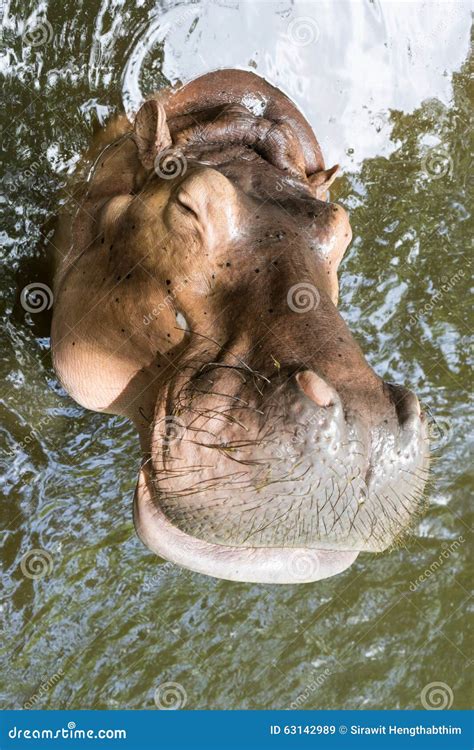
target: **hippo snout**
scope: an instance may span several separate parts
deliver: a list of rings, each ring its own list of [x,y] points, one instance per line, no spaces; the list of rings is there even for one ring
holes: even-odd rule
[[[384,408],[368,413],[354,405],[349,410],[334,386],[310,369],[253,382],[250,373],[245,381],[218,373],[214,368],[180,391],[180,432],[170,443],[164,431],[166,420],[157,420],[152,461],[155,498],[167,519],[185,534],[212,544],[245,548],[299,548],[348,551],[382,551],[392,545],[405,531],[419,511],[426,464],[426,433],[416,397],[408,391],[394,403],[392,388],[380,388],[385,395]]]

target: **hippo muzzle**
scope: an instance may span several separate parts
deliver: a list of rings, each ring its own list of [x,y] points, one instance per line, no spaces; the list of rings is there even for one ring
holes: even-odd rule
[[[130,416],[138,427],[143,455],[134,504],[135,527],[145,544],[159,555],[193,570],[231,580],[283,583],[315,581],[346,570],[361,551],[383,552],[405,534],[424,507],[423,492],[428,470],[427,426],[415,394],[401,386],[384,382],[372,371],[337,309],[337,269],[352,236],[345,209],[326,200],[338,167],[325,169],[319,146],[306,120],[282,93],[250,72],[218,71],[148,100],[138,113],[133,128],[124,120],[103,141],[70,232],[70,251],[58,274],[52,337],[55,368],[68,391],[86,407]]]

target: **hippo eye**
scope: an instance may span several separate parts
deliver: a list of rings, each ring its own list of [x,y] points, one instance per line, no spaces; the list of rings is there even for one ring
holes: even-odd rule
[[[198,214],[194,203],[190,195],[184,190],[180,190],[176,197],[178,204],[185,210],[196,218],[198,218]]]

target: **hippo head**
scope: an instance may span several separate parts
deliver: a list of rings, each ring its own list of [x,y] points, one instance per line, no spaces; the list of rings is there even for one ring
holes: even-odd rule
[[[66,387],[85,406],[130,415],[138,426],[144,456],[135,497],[135,524],[141,539],[156,553],[193,570],[232,580],[283,583],[313,581],[342,572],[362,551],[383,552],[405,533],[421,508],[428,463],[426,424],[415,394],[402,386],[386,383],[371,369],[337,309],[337,268],[352,236],[345,209],[326,200],[338,167],[325,169],[318,143],[303,116],[283,94],[252,73],[219,71],[146,101],[138,113],[132,130],[127,130],[99,157],[82,206],[95,221],[91,230],[84,215],[76,221],[75,235],[85,248],[63,274],[53,328],[54,363]],[[79,340],[70,341],[79,314],[70,311],[74,294],[82,304]],[[79,367],[83,376],[73,381]]]

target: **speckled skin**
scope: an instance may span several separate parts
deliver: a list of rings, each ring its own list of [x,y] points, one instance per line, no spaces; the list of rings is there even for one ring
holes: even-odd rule
[[[53,359],[60,379],[72,396],[87,408],[126,415],[136,422],[144,458],[135,501],[136,528],[154,551],[201,572],[234,579],[279,582],[314,580],[341,572],[362,550],[383,551],[401,534],[419,508],[427,467],[426,430],[416,397],[405,389],[385,384],[371,369],[337,310],[337,268],[352,235],[345,209],[324,199],[338,169],[325,170],[320,148],[306,120],[283,94],[251,72],[220,71],[154,97],[138,112],[133,128],[126,118],[118,118],[99,137],[89,156],[96,161],[83,188],[75,217],[63,217],[55,240],[60,252],[52,333]],[[294,553],[310,559],[310,571],[295,570]],[[166,156],[177,165],[177,175],[168,180]]]

